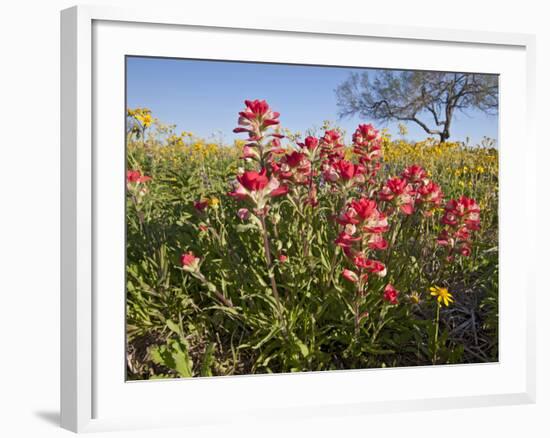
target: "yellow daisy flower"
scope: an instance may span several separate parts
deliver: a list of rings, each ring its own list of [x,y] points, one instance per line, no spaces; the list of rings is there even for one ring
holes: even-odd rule
[[[430,294],[435,297],[437,297],[437,301],[439,305],[441,305],[442,301],[445,306],[449,306],[449,304],[454,302],[454,300],[452,294],[447,290],[449,289],[437,286],[432,286],[434,287],[430,287]]]
[[[411,302],[414,304],[419,304],[420,300],[420,295],[417,291],[413,291],[410,295],[409,297]]]

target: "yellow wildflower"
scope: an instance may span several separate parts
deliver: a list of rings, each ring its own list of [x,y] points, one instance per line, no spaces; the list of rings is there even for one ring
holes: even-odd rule
[[[414,304],[418,304],[420,301],[420,295],[417,291],[413,291],[410,295],[409,297],[411,302]]]
[[[445,288],[437,286],[432,286],[434,287],[430,287],[430,294],[435,297],[437,297],[437,301],[439,305],[441,305],[442,301],[445,306],[449,306],[449,303],[453,303],[454,301],[452,294],[449,292],[447,288]]]

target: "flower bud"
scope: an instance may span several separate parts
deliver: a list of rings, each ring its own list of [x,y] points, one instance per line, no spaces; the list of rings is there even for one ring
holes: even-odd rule
[[[347,280],[353,283],[357,283],[359,280],[359,278],[357,274],[353,271],[346,269],[345,268],[342,272],[342,276]]]
[[[250,215],[250,213],[248,209],[246,208],[241,208],[237,211],[237,215],[241,220],[245,221],[249,219]]]
[[[196,257],[191,250],[189,252],[182,254],[180,258],[180,261],[184,270],[190,272],[198,272],[199,270],[199,266],[200,258]]]
[[[280,214],[278,213],[276,213],[271,216],[271,222],[274,224],[278,224],[280,222],[281,218]]]

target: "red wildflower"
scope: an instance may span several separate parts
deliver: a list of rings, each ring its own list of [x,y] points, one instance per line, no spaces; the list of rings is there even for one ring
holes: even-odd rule
[[[360,175],[364,174],[364,167],[345,160],[339,160],[332,165],[337,170],[338,174],[344,181],[348,181]]]
[[[469,229],[465,226],[460,228],[455,232],[454,236],[458,239],[461,240],[466,240],[470,238],[471,233]]]
[[[259,173],[255,171],[246,171],[241,176],[237,176],[237,180],[249,191],[256,191],[261,190],[266,187],[269,181],[266,175],[266,170],[264,167]]]
[[[135,170],[128,170],[127,173],[127,182],[131,182],[132,183],[137,182],[141,175],[141,174],[139,171]]]
[[[371,124],[360,124],[352,136],[352,138],[354,145],[353,152],[359,156],[359,161],[364,165],[368,165],[368,173],[374,176],[379,168],[379,163],[375,164],[370,163],[382,157],[381,142],[381,137],[379,131],[374,128]]]
[[[459,221],[464,223],[467,228],[471,230],[478,230],[480,225],[480,209],[475,200],[462,195],[458,200],[452,199],[445,205],[445,213],[441,222],[447,225],[457,225]]]
[[[381,262],[374,260],[368,259],[364,254],[360,253],[354,256],[353,262],[358,268],[365,269],[374,274],[376,274],[382,277],[386,275],[386,269],[385,265]]]
[[[208,206],[208,200],[200,200],[194,202],[194,208],[200,212],[203,212]]]
[[[480,226],[480,209],[475,200],[462,195],[459,199],[451,199],[445,206],[445,211],[441,219],[441,223],[446,226],[440,233],[437,238],[437,243],[442,246],[449,247],[447,259],[452,261],[454,251],[463,256],[467,257],[471,255],[471,237],[473,231],[479,230]]]
[[[376,274],[381,277],[385,276],[387,272],[386,266],[381,262],[376,260],[367,260],[366,265],[366,267],[371,273]]]
[[[273,138],[270,143],[270,152],[274,154],[284,154],[285,152],[285,150],[281,147],[281,143],[279,139],[280,138]]]
[[[127,173],[127,182],[130,183],[143,183],[147,182],[152,179],[151,178],[150,176],[146,176],[141,174],[142,173],[138,170],[128,170]]]
[[[248,219],[250,217],[250,213],[248,209],[246,208],[240,208],[237,212],[237,216],[242,220],[244,221]]]
[[[445,211],[444,215],[441,220],[441,223],[447,225],[454,226],[458,224],[458,218],[456,214],[452,211],[448,210],[446,211]]]
[[[312,151],[316,149],[319,143],[319,141],[316,137],[310,136],[309,136],[305,138],[304,143],[299,143],[300,146],[309,150],[310,151]]]
[[[375,129],[372,124],[360,124],[356,130],[352,137],[354,144],[361,146],[366,146],[370,143],[375,140],[379,140],[381,137],[379,131]]]
[[[390,201],[394,199],[396,195],[400,195],[400,194],[404,193],[405,188],[407,185],[407,181],[403,178],[398,177],[394,177],[389,179],[379,192],[378,195],[381,200],[386,201]]]
[[[180,260],[181,264],[185,270],[190,271],[197,271],[199,266],[200,258],[196,257],[192,251],[187,252],[181,255]]]
[[[327,130],[329,131],[325,131],[325,134],[322,139],[325,142],[330,144],[334,144],[338,143],[341,137],[340,133],[336,130]]]
[[[281,178],[291,180],[295,183],[300,184],[304,184],[308,182],[311,174],[311,163],[305,154],[295,151],[294,151],[283,156],[279,164],[273,162],[272,167],[273,171]]]
[[[367,220],[369,218],[376,213],[377,209],[377,205],[375,200],[363,197],[358,200],[352,200],[349,204],[350,209],[356,212],[357,216],[363,221]]]
[[[268,193],[272,197],[276,197],[281,196],[287,194],[289,190],[287,186],[279,186],[279,185]]]
[[[357,283],[359,280],[359,278],[357,274],[353,271],[347,269],[343,269],[342,274],[343,277],[347,280],[353,283]]]
[[[335,241],[335,243],[343,248],[349,248],[356,242],[360,241],[362,237],[354,237],[348,234],[344,231],[340,233],[338,237]]]
[[[358,200],[351,200],[336,219],[338,223],[344,226],[345,230],[341,233],[336,241],[338,245],[348,250],[347,253],[348,256],[354,252],[349,250],[355,242],[363,241],[370,249],[378,250],[387,248],[387,241],[380,235],[388,230],[387,216],[380,212],[375,201],[371,199],[363,197]],[[361,231],[359,235],[354,237],[353,236],[357,231]]]
[[[440,205],[443,199],[443,193],[441,187],[437,184],[432,181],[428,181],[418,187],[417,192],[419,196],[417,199],[418,202],[426,204],[431,204],[435,206]]]
[[[367,243],[369,248],[375,250],[383,250],[387,249],[388,245],[387,241],[379,234],[370,234]]]
[[[395,287],[390,283],[388,283],[384,290],[383,299],[393,305],[399,304],[398,303],[398,299],[399,291],[395,289]]]
[[[349,224],[361,224],[362,230],[371,233],[379,233],[386,232],[388,228],[388,224],[386,216],[380,212],[375,201],[371,199],[362,197],[358,200],[352,200],[336,220],[342,225]]]
[[[260,122],[266,126],[278,124],[279,123],[278,118],[280,114],[272,111],[266,101],[257,99],[255,100],[245,100],[245,109],[239,113],[239,125],[244,126],[248,126],[249,122]]]
[[[441,231],[437,238],[437,243],[442,246],[447,246],[451,243],[451,239],[447,230],[445,229]]]
[[[321,152],[321,156],[326,159],[328,164],[330,164],[333,162],[344,158],[344,146],[341,142],[341,136],[339,132],[335,130],[328,130],[320,140]]]
[[[236,133],[247,132],[249,135],[249,140],[253,142],[258,142],[263,139],[266,132],[271,126],[279,124],[279,113],[272,111],[265,100],[245,100],[245,109],[239,113],[238,124],[239,126],[232,131]],[[253,147],[264,148],[260,144],[253,143],[246,146]],[[283,137],[275,133],[270,135],[276,140]],[[278,148],[277,142],[268,146],[268,148]],[[258,153],[260,156],[265,152],[259,149]],[[249,156],[252,151],[248,151]],[[253,158],[251,156],[247,158]]]
[[[254,159],[259,160],[260,158],[260,154],[258,150],[255,146],[256,145],[249,146],[251,145],[245,145],[243,148],[243,154],[241,158],[246,159]]]
[[[266,197],[274,197],[283,195],[288,193],[288,187],[280,184],[279,180],[273,176],[268,179],[266,170],[264,167],[260,172],[252,171],[246,171],[241,175],[237,176],[236,186],[233,191],[229,193],[229,195],[242,200],[249,199],[255,203],[258,208],[263,208],[267,201]]]
[[[299,166],[305,158],[305,155],[301,153],[294,151],[292,153],[288,154],[284,157],[285,162],[289,167],[294,168]]]
[[[360,255],[356,255],[353,260],[354,264],[359,268],[366,268],[367,266],[368,259],[366,258],[364,254],[358,254]]]
[[[410,182],[415,183],[419,182],[427,178],[427,174],[425,170],[420,166],[415,163],[407,168],[402,172],[401,176],[406,179]]]
[[[468,243],[463,243],[459,250],[459,251],[461,255],[465,257],[469,257],[471,254],[471,248]]]
[[[378,193],[378,198],[385,202],[393,201],[395,204],[403,213],[408,215],[413,213],[414,209],[414,191],[412,187],[405,178],[393,177],[388,180]]]

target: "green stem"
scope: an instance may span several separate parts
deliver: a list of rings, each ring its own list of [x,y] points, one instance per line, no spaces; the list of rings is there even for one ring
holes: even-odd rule
[[[279,313],[282,313],[280,298],[277,287],[276,279],[275,278],[271,256],[271,252],[268,234],[264,215],[260,215],[260,220],[262,227],[262,232],[264,248],[268,273],[270,279],[272,291],[278,306]]]
[[[329,275],[328,283],[327,284],[326,289],[328,289],[332,286],[333,282],[333,278],[336,267],[336,265],[338,254],[338,247],[336,247],[330,263],[330,267],[331,267]]]
[[[360,282],[357,282],[357,288],[354,303],[354,313],[355,333],[355,337],[357,341],[360,329],[360,324],[359,305],[361,294],[361,290],[362,286],[361,285],[362,281],[358,281]]]
[[[438,302],[437,307],[435,323],[434,345],[434,347],[432,363],[435,364],[437,359],[438,343],[439,320],[440,318],[440,307],[441,307]]]
[[[308,216],[306,213],[306,236],[304,240],[304,245],[303,249],[304,257],[309,257],[309,246],[310,242],[309,241],[310,235],[311,221],[311,217],[313,214],[313,207],[311,204],[311,198],[313,186],[313,164],[310,160],[310,172],[308,188],[307,200],[308,202],[304,205],[310,205],[310,213]]]
[[[196,278],[198,278],[208,290],[214,294],[219,301],[223,303],[226,307],[230,307],[230,308],[234,307],[233,303],[232,303],[231,299],[227,298],[220,292],[218,290],[216,286],[205,278],[203,274],[199,272],[199,273],[194,274]]]

